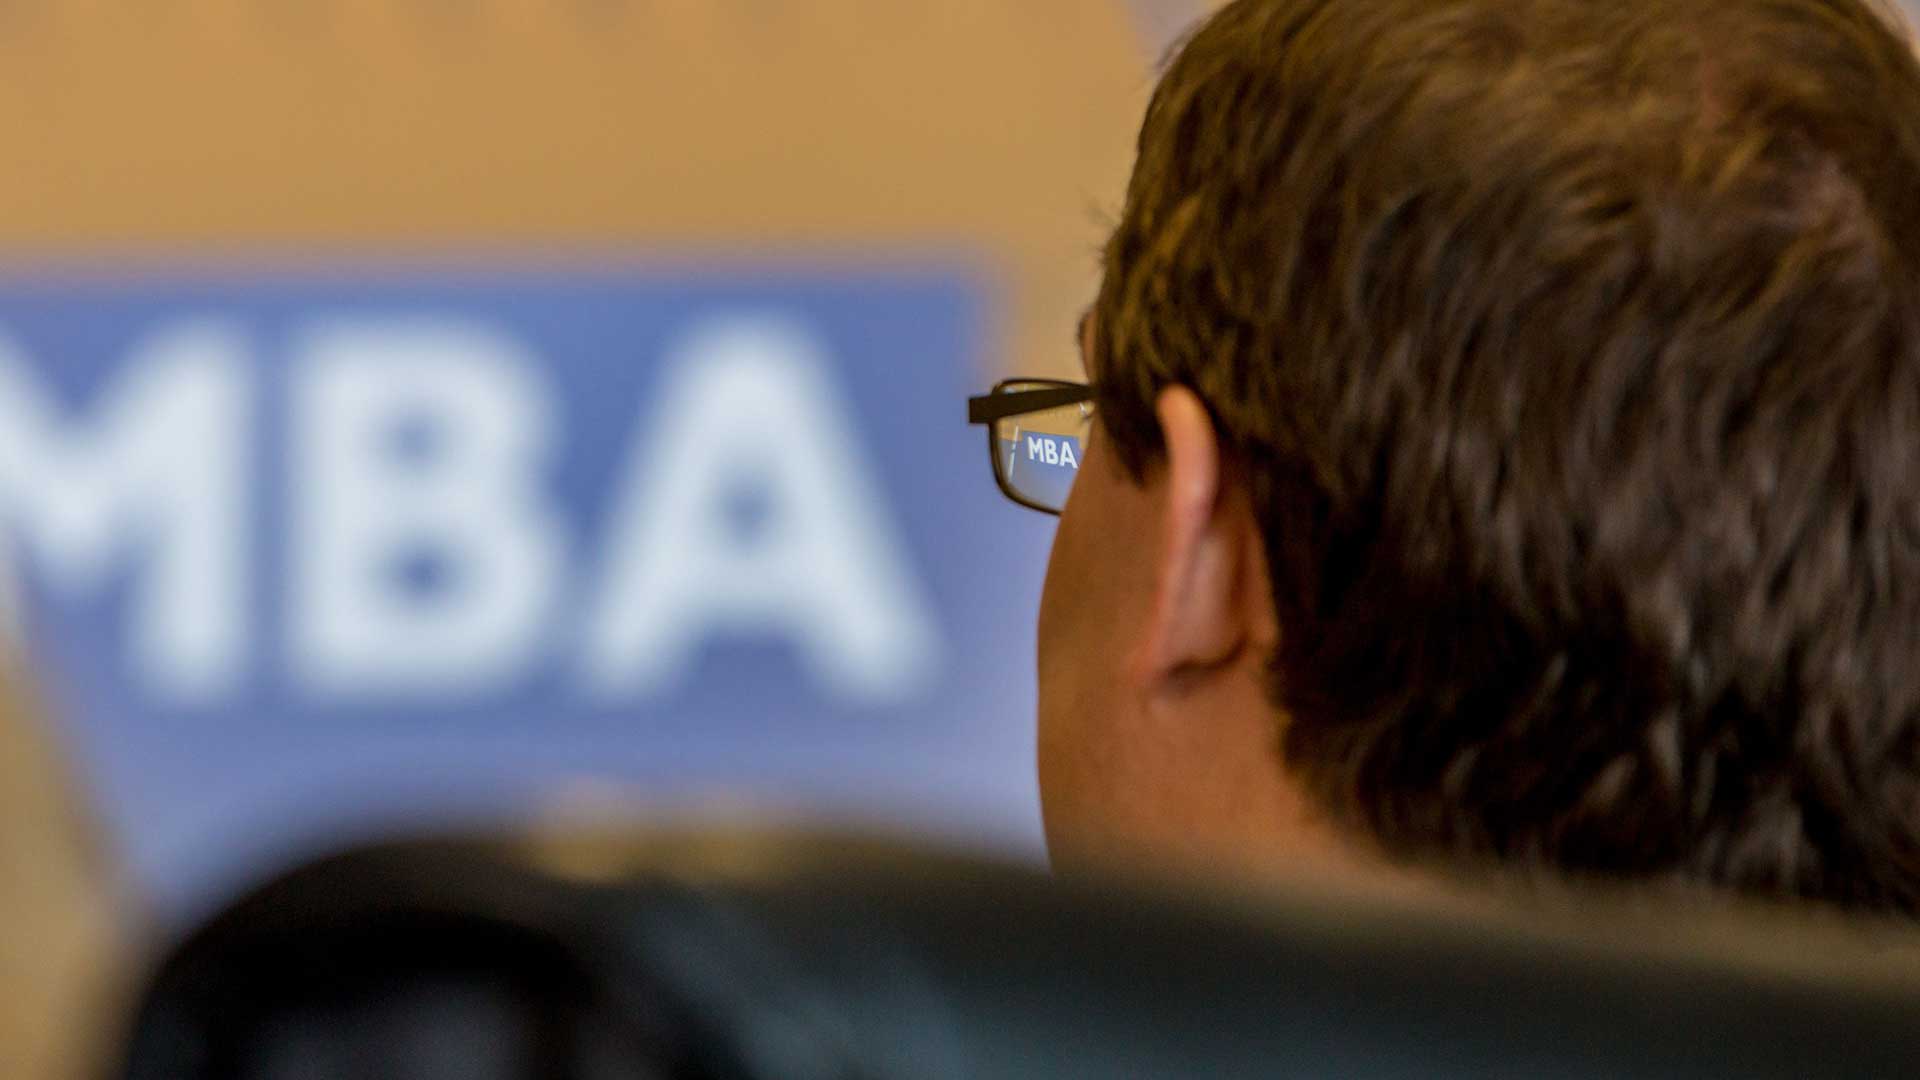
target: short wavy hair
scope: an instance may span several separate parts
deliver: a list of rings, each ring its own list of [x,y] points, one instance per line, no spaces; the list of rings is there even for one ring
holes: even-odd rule
[[[1285,764],[1331,817],[1401,856],[1472,856],[1605,878],[1662,879],[1920,913],[1920,68],[1898,30],[1858,0],[1238,0],[1201,25],[1173,57],[1148,109],[1125,207],[1106,253],[1092,368],[1103,425],[1126,468],[1141,476],[1162,451],[1151,403],[1167,384],[1191,386],[1208,406],[1263,527],[1281,639],[1270,665]]]

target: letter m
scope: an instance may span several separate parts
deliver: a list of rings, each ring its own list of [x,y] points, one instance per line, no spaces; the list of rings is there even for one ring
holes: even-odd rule
[[[7,609],[25,595],[20,576],[32,564],[51,597],[62,603],[106,588],[118,568],[128,580],[126,655],[150,688],[178,699],[202,699],[231,689],[243,658],[245,637],[249,396],[243,345],[224,324],[191,322],[176,325],[133,350],[108,384],[80,408],[69,409],[51,397],[17,344],[0,335],[0,617],[18,617]]]

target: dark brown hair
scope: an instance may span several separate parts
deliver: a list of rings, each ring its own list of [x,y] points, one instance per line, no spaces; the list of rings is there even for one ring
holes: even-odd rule
[[[1239,0],[1206,22],[1177,53],[1148,110],[1124,213],[1108,249],[1093,367],[1104,428],[1136,476],[1161,452],[1151,402],[1166,384],[1190,385],[1209,406],[1263,527],[1282,639],[1272,663],[1286,761],[1330,815],[1399,855],[1474,855],[1581,874],[1703,882],[1755,893],[1920,913],[1920,71],[1903,39],[1859,0]]]

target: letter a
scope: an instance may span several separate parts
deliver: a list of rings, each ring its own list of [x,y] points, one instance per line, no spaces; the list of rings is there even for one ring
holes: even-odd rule
[[[608,696],[657,694],[685,671],[698,646],[712,636],[780,634],[795,642],[804,661],[830,689],[860,704],[898,701],[924,690],[941,651],[937,629],[853,436],[853,428],[827,376],[827,364],[812,336],[788,321],[734,317],[696,329],[670,361],[654,427],[636,442],[607,546],[609,566],[588,618],[584,674],[592,691]],[[745,494],[762,510],[757,527],[742,530],[727,514],[730,498]]]

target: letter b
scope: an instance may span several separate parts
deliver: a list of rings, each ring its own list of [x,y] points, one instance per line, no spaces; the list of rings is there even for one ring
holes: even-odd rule
[[[307,336],[297,379],[293,447],[293,594],[290,627],[293,670],[315,690],[338,694],[440,695],[494,690],[525,672],[551,611],[564,558],[562,530],[538,491],[552,446],[554,412],[542,386],[529,377],[534,361],[500,335],[467,323],[442,320],[326,323]],[[432,567],[426,587],[409,586],[408,569]]]

